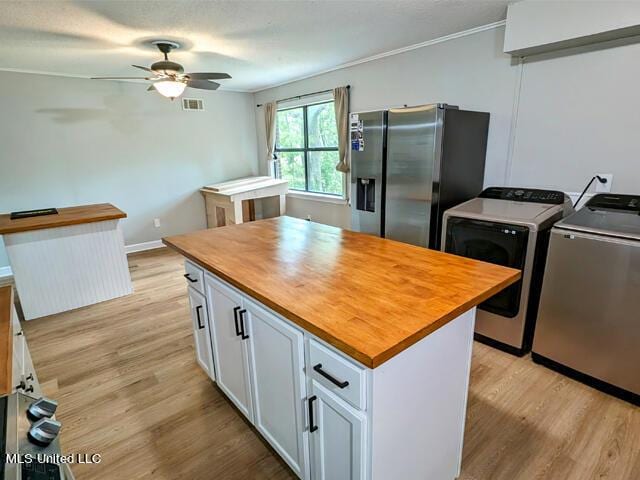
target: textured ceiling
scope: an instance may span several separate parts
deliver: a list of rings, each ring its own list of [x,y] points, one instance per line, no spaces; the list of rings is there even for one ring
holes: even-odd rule
[[[165,38],[181,41],[185,48],[171,55],[172,60],[182,63],[187,71],[205,71],[228,72],[234,79],[221,81],[225,88],[240,90],[255,90],[309,75],[346,63],[504,19],[509,0],[458,0],[248,1],[137,0],[123,1],[12,1],[0,0],[0,68],[81,76],[138,75],[131,63],[147,65],[161,58],[158,51],[146,45],[150,39]]]

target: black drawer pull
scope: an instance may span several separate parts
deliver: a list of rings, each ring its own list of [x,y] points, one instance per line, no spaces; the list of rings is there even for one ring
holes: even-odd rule
[[[197,322],[199,330],[204,328],[204,325],[201,320],[200,309],[201,311],[202,307],[201,305],[197,305],[195,309],[197,318]]]
[[[318,364],[313,367],[313,370],[317,372],[324,377],[340,388],[342,389],[347,387],[350,383],[347,381],[342,382],[338,380],[334,377],[323,370],[322,369],[322,364]]]
[[[313,396],[308,398],[308,402],[309,422],[309,431],[314,433],[317,429],[318,431],[318,426],[314,424],[313,401],[317,400],[317,396]]]
[[[234,320],[236,336],[240,336],[242,334],[239,326],[238,319],[238,312],[241,308],[240,306],[236,306],[233,310],[234,316]]]
[[[246,309],[243,309],[238,312],[240,327],[241,338],[244,340],[249,338],[249,336],[248,333],[247,335],[245,330],[244,315],[246,313]]]
[[[192,283],[195,283],[199,280],[191,278],[189,273],[187,273],[183,275],[188,281]]]

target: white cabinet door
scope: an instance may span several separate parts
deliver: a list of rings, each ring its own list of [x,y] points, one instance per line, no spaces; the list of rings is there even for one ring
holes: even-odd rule
[[[255,303],[245,300],[244,306],[247,310],[249,317],[248,327],[254,408],[254,425],[300,478],[309,478],[308,465],[307,432],[305,427],[304,408],[305,393],[304,370],[304,337],[302,332],[286,323]]]
[[[363,413],[357,411],[313,379],[308,400],[309,426],[313,466],[313,480],[359,480],[365,478],[365,446],[366,418]]]
[[[196,360],[211,379],[215,380],[210,338],[208,315],[205,298],[204,296],[192,287],[188,287],[188,293],[192,320],[193,324],[194,340],[196,355]]]
[[[249,420],[253,423],[253,415],[248,356],[248,330],[247,312],[242,307],[242,298],[239,293],[206,274],[205,279],[213,346],[214,363],[218,385],[228,397]]]

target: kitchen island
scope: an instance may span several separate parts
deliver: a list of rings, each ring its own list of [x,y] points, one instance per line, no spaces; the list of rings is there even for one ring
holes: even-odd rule
[[[12,218],[10,214],[0,214],[0,234],[3,238],[25,319],[29,320],[93,304],[129,294],[133,291],[125,253],[123,236],[119,221],[128,215],[111,204],[92,204],[57,209],[57,214],[19,218]]]
[[[289,217],[277,218],[165,238],[164,242],[187,258],[185,265],[198,361],[219,387],[302,479],[452,479],[459,475],[476,305],[519,279],[519,271]]]

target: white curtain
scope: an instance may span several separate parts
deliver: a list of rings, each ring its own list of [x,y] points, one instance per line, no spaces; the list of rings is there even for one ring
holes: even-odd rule
[[[338,136],[339,157],[339,161],[336,166],[336,170],[345,173],[349,172],[348,157],[349,133],[349,123],[348,119],[349,111],[349,88],[345,86],[333,89],[334,105]]]
[[[273,101],[265,104],[264,107],[267,154],[267,162],[269,174],[276,177],[276,170],[275,165],[277,157],[275,155],[276,124],[277,106],[277,102]]]

